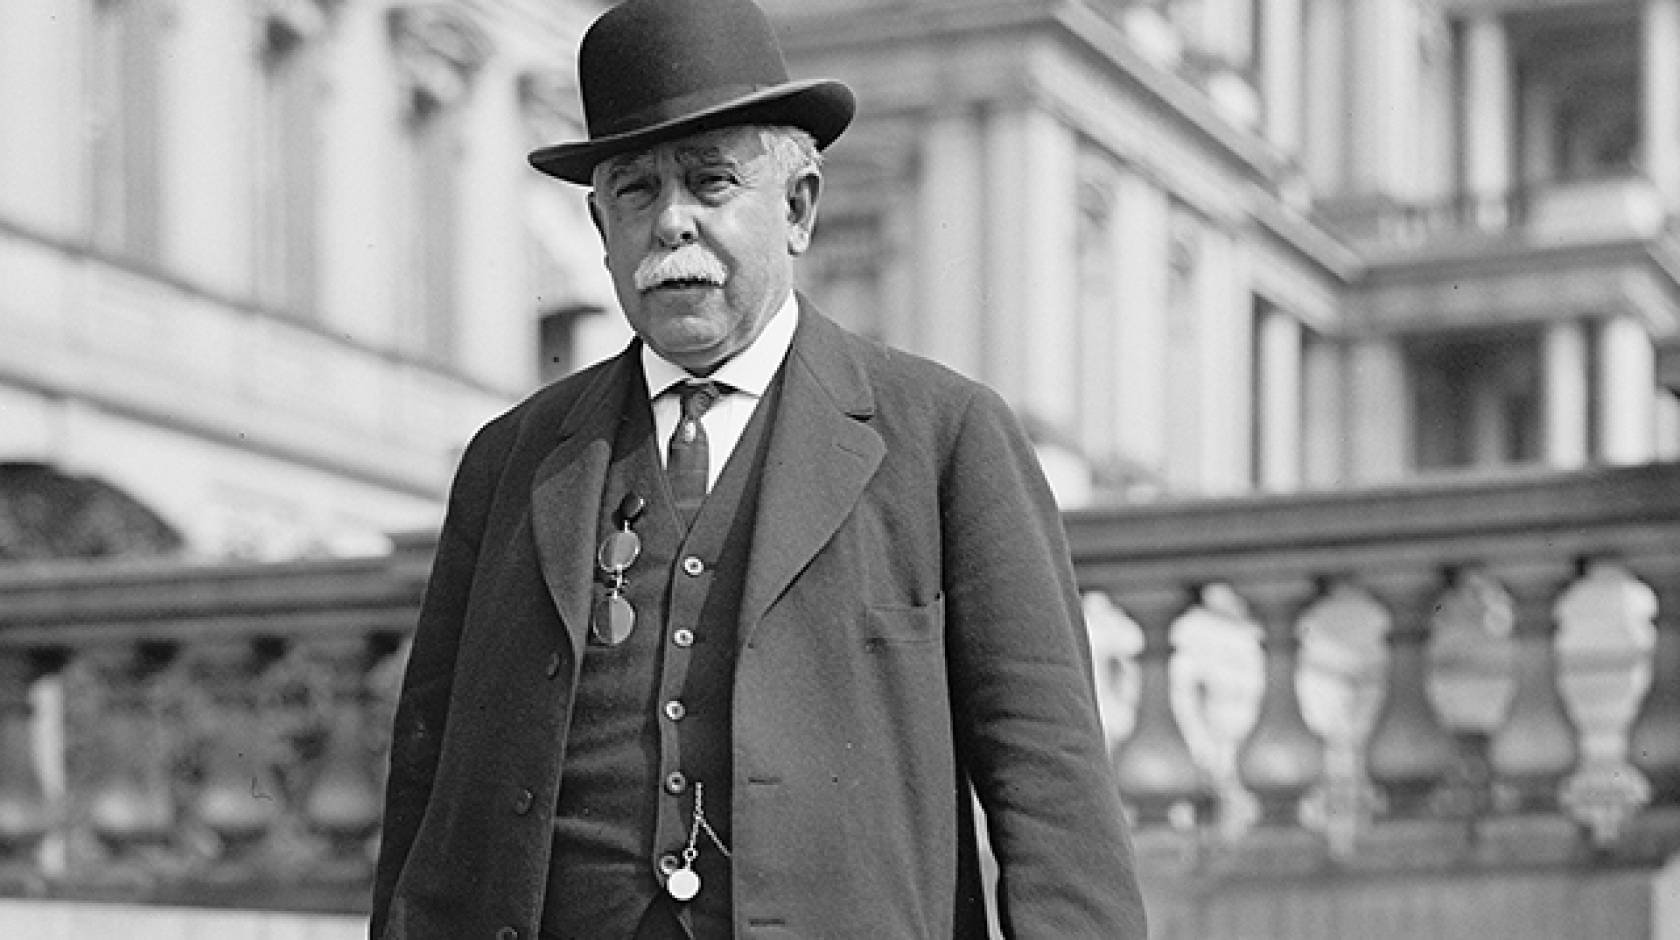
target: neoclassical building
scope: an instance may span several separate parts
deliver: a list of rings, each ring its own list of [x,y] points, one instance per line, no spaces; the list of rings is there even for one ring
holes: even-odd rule
[[[771,0],[795,73],[840,76],[859,92],[860,119],[829,155],[829,189],[804,285],[838,320],[994,384],[1029,418],[1066,505],[1354,486],[1464,468],[1642,463],[1680,450],[1680,416],[1657,380],[1676,320],[1669,217],[1680,195],[1680,10],[1673,0],[1595,0],[1538,5],[1482,0]],[[624,340],[580,192],[538,177],[522,164],[530,145],[581,134],[570,55],[598,2],[261,0],[203,6],[174,0],[17,0],[0,11],[0,118],[11,128],[0,147],[0,461],[97,481],[135,498],[196,554],[258,558],[380,550],[386,533],[432,524],[454,455],[476,423],[548,378],[610,353]]]
[[[1359,486],[1450,470],[1639,463],[1677,452],[1676,404],[1656,379],[1676,323],[1675,261],[1669,221],[1680,197],[1680,5],[1664,0],[1532,4],[1481,0],[1122,0],[997,2],[782,2],[799,67],[853,82],[863,103],[859,125],[837,145],[811,289],[846,321],[992,382],[1053,438],[1074,445],[1093,470],[1094,500]]]
[[[587,3],[394,3],[333,0],[241,0],[224,4],[156,0],[19,0],[0,15],[0,212],[0,463],[51,471],[63,485],[31,491],[52,503],[76,481],[97,481],[133,498],[194,556],[269,558],[384,550],[386,533],[433,525],[456,454],[476,425],[533,388],[543,370],[537,345],[542,317],[602,309],[609,295],[582,203],[554,191],[523,166],[525,150],[576,124],[570,49],[593,11]],[[7,557],[39,555],[41,539],[19,534]],[[115,533],[87,553],[119,550]]]

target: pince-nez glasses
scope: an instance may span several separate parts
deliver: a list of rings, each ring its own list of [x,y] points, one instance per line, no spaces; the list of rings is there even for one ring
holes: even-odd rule
[[[622,644],[631,634],[635,625],[636,613],[624,592],[627,585],[626,572],[636,561],[641,551],[641,540],[631,527],[646,509],[646,500],[632,492],[626,494],[612,517],[617,528],[609,532],[599,545],[597,553],[598,573],[605,590],[597,594],[591,618],[591,639],[596,645],[615,646]]]

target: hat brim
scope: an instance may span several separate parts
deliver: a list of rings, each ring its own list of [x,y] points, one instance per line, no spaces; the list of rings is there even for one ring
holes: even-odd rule
[[[610,157],[644,149],[658,143],[721,127],[751,124],[788,125],[798,127],[812,134],[819,149],[827,148],[849,125],[855,112],[855,96],[845,84],[830,80],[806,80],[782,84],[730,100],[693,113],[626,132],[583,141],[557,144],[537,149],[527,159],[536,170],[579,185],[589,185],[595,165]]]

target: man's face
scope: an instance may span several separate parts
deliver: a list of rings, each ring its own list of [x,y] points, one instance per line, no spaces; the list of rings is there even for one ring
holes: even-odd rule
[[[603,162],[595,171],[590,210],[602,237],[615,290],[632,328],[661,356],[697,374],[709,373],[753,341],[792,289],[792,259],[808,246],[820,181],[814,168],[787,178],[756,128],[736,127],[701,133]]]

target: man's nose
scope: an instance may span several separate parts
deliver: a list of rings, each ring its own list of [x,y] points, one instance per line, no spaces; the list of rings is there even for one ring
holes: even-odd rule
[[[674,248],[694,242],[698,239],[697,204],[682,186],[666,186],[655,216],[654,234],[660,244],[668,248]]]

